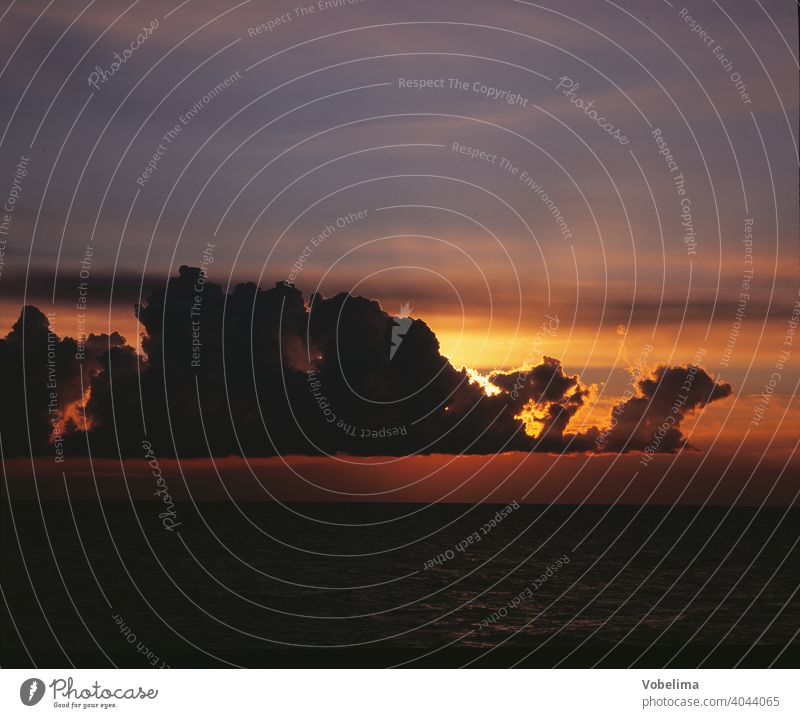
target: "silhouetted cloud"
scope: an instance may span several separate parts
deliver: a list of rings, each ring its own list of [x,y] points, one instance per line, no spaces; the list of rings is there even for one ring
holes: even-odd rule
[[[53,317],[49,317],[33,306],[25,306],[11,330],[4,339],[0,339],[0,393],[3,402],[0,414],[0,436],[5,456],[52,453],[60,459],[63,448],[59,440],[57,450],[53,439],[68,433],[75,433],[83,418],[74,414],[81,399],[83,386],[88,387],[90,382],[103,368],[101,358],[109,346],[125,344],[125,339],[115,332],[110,336],[90,334],[82,344],[71,338],[58,338]]]
[[[609,424],[600,443],[604,450],[614,452],[638,450],[647,453],[674,453],[685,445],[685,440],[680,430],[681,423],[688,415],[714,401],[728,396],[733,392],[729,383],[716,382],[702,368],[691,365],[685,367],[658,367],[653,376],[640,379],[637,383],[639,394],[617,404],[613,407]]]
[[[66,453],[86,453],[87,439],[95,455],[141,456],[143,439],[149,441],[158,455],[199,456],[300,454],[405,455],[413,453],[493,453],[510,450],[555,452],[598,451],[674,452],[685,443],[679,426],[687,415],[732,392],[730,385],[718,383],[699,367],[660,367],[653,376],[638,381],[638,392],[615,406],[607,428],[572,431],[569,423],[588,400],[589,391],[577,375],[567,374],[558,360],[547,356],[539,365],[509,372],[495,372],[487,378],[498,390],[488,392],[441,355],[436,336],[421,318],[409,322],[392,317],[376,301],[343,293],[327,298],[315,293],[306,302],[300,290],[283,282],[266,291],[251,283],[239,284],[228,295],[196,268],[184,266],[164,286],[154,290],[135,311],[143,329],[142,357],[118,334],[89,336],[82,347],[72,338],[59,339],[40,310],[28,306],[0,346],[4,404],[2,435],[5,455],[27,454],[28,431],[24,420],[26,400],[33,453],[53,451],[52,403],[47,384],[49,361],[54,369]],[[81,373],[86,389],[85,416],[76,408],[81,402]],[[402,340],[392,339],[399,320],[402,324]],[[25,389],[19,378],[25,370]]]

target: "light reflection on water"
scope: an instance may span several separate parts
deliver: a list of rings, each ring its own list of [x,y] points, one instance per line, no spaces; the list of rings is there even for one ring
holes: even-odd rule
[[[254,650],[281,644],[324,646],[360,644],[436,649],[449,644],[477,648],[541,646],[546,641],[574,646],[586,639],[646,646],[660,637],[677,645],[691,638],[709,645],[721,641],[750,645],[767,628],[761,642],[786,643],[800,626],[800,601],[787,601],[799,582],[795,555],[769,580],[800,532],[796,514],[787,518],[764,549],[764,545],[784,511],[767,511],[745,532],[753,510],[736,509],[722,522],[725,510],[676,509],[651,536],[668,509],[646,509],[634,520],[635,508],[617,508],[601,521],[606,509],[561,507],[521,506],[464,551],[452,550],[467,535],[477,530],[499,507],[468,507],[438,506],[378,527],[345,528],[299,519],[271,504],[249,504],[238,507],[265,533],[254,531],[235,507],[216,504],[199,505],[216,539],[187,505],[181,507],[181,538],[163,530],[149,503],[136,508],[160,567],[141,535],[130,508],[121,504],[105,506],[116,544],[138,586],[164,620],[180,634],[210,649]],[[155,646],[165,632],[125,577],[96,505],[75,506],[79,529],[94,570],[116,609]],[[74,599],[90,615],[97,612],[98,596],[67,509],[54,503],[46,508],[50,533],[59,537],[55,550]],[[386,521],[416,508],[407,506],[315,506],[295,507],[328,521]],[[40,595],[63,601],[55,570],[34,572]],[[451,550],[452,557],[430,566],[430,559]],[[86,644],[90,638],[76,630],[74,642]],[[34,539],[27,540],[29,558],[37,551]],[[202,609],[193,607],[176,585]]]

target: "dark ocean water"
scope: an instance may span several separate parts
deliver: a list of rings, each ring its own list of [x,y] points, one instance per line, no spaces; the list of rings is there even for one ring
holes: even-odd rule
[[[786,510],[539,506],[521,506],[496,519],[503,506],[322,504],[177,504],[175,532],[164,529],[158,503],[51,503],[3,503],[3,588],[13,619],[3,623],[3,665],[148,665],[156,659],[174,667],[204,665],[513,665],[615,666],[764,665],[797,665],[796,636],[800,625],[799,511]]]

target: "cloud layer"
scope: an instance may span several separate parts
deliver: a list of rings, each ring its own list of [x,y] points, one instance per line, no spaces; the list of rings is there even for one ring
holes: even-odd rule
[[[301,454],[406,455],[415,453],[486,454],[508,451],[674,453],[686,444],[680,426],[686,417],[711,402],[729,396],[732,388],[694,366],[659,367],[651,376],[640,378],[633,391],[615,406],[605,426],[574,430],[569,425],[591,394],[577,375],[568,375],[558,360],[545,356],[540,364],[486,377],[490,392],[440,354],[437,338],[423,320],[390,316],[376,301],[343,293],[327,298],[315,293],[306,300],[297,288],[281,283],[266,291],[251,283],[239,284],[228,295],[196,268],[185,266],[135,310],[143,331],[141,357],[119,334],[90,336],[83,342],[57,336],[47,317],[35,307],[25,307],[10,333],[0,341],[0,373],[4,402],[1,427],[4,455],[79,454],[141,456],[143,441],[149,441],[159,456],[200,456]]]

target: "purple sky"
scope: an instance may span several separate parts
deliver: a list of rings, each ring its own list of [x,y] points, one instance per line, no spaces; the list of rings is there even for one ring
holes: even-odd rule
[[[130,307],[144,288],[161,282],[182,264],[200,265],[207,243],[214,244],[209,274],[217,282],[252,280],[267,285],[286,277],[310,240],[349,212],[368,211],[315,246],[295,281],[307,294],[320,283],[327,293],[350,289],[379,299],[394,312],[405,300],[441,334],[455,358],[484,367],[519,364],[544,313],[558,313],[570,335],[558,349],[577,368],[608,367],[617,360],[617,325],[627,325],[634,355],[653,332],[660,360],[689,361],[701,337],[715,347],[726,341],[744,275],[744,222],[752,218],[755,278],[747,310],[750,324],[730,372],[744,380],[750,360],[768,369],[774,352],[760,338],[779,334],[797,291],[797,26],[794,2],[749,3],[585,2],[357,2],[303,14],[291,3],[175,3],[44,4],[13,3],[0,24],[2,81],[0,158],[9,192],[19,159],[29,158],[6,243],[0,283],[4,327],[11,324],[23,299],[42,305],[55,292],[65,334],[76,334],[73,306],[82,265],[91,246],[89,313],[96,323],[107,315],[110,278],[114,276],[113,325],[135,331]],[[683,174],[696,247],[685,244],[680,199],[673,179]],[[575,103],[586,103],[630,141],[623,145]],[[678,171],[671,170],[651,133],[659,128]],[[401,78],[436,81],[424,89],[400,87]],[[455,152],[452,143],[484,151],[484,159]],[[463,312],[466,340],[453,350]],[[111,63],[128,48],[129,56],[115,72]],[[488,94],[517,95],[514,105]],[[145,26],[153,29],[143,42],[136,38]],[[488,336],[486,351],[475,349]]]

